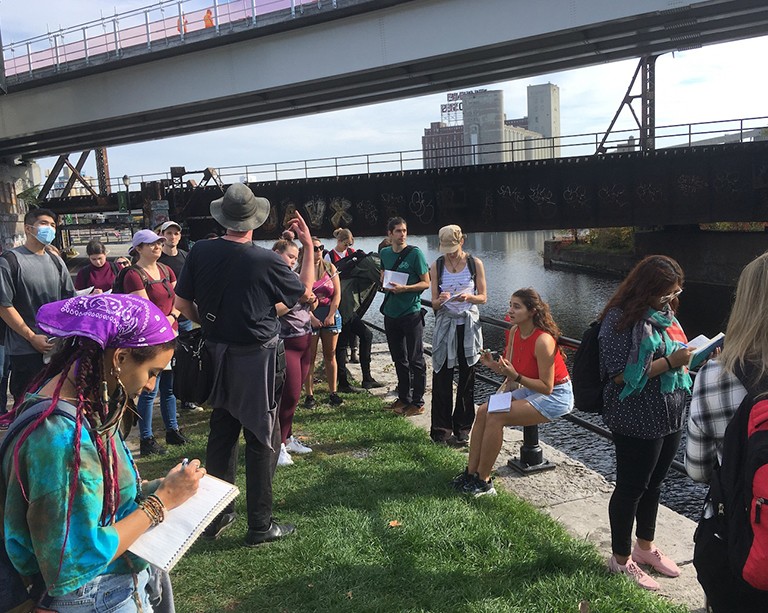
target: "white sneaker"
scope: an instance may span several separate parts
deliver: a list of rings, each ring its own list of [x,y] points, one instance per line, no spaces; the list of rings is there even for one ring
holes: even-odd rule
[[[281,444],[277,465],[282,466],[293,465],[294,463],[291,457],[286,448],[286,444]]]
[[[297,454],[301,455],[311,453],[312,449],[304,445],[297,440],[294,436],[290,436],[286,444],[285,443],[285,448],[288,452]]]

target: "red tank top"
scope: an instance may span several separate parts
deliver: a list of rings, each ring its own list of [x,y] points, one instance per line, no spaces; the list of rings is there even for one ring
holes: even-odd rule
[[[535,379],[539,379],[538,363],[535,354],[535,345],[537,338],[546,332],[536,327],[529,337],[522,339],[519,329],[516,329],[513,338],[513,349],[512,364],[516,371],[523,376]],[[555,354],[554,367],[554,382],[557,383],[567,378],[569,374],[559,349]]]

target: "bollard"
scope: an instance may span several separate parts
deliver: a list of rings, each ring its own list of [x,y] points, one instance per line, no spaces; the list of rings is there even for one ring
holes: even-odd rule
[[[520,459],[512,458],[507,463],[509,467],[522,474],[529,474],[554,469],[556,466],[543,458],[543,451],[539,444],[538,425],[523,427],[523,443],[520,449]]]

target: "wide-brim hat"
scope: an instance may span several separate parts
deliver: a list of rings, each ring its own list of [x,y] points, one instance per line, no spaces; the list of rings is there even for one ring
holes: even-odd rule
[[[211,202],[210,211],[215,220],[225,228],[242,232],[255,229],[261,226],[269,216],[270,204],[266,198],[256,197],[249,187],[241,183],[235,183],[228,188],[223,197]]]
[[[461,228],[457,225],[453,224],[442,227],[439,231],[439,251],[444,254],[454,253],[460,248],[463,235]]]

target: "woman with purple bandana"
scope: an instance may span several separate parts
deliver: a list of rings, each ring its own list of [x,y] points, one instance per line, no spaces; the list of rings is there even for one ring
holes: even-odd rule
[[[13,437],[2,459],[0,482],[4,542],[10,561],[20,574],[33,578],[42,595],[37,606],[53,610],[135,612],[152,610],[147,589],[149,565],[126,550],[148,528],[162,522],[165,513],[193,496],[205,471],[197,460],[175,466],[165,478],[143,483],[118,429],[130,403],[141,391],[154,388],[156,378],[173,355],[175,334],[165,315],[148,300],[130,295],[101,295],[77,297],[45,305],[37,312],[37,325],[47,334],[59,338],[57,351],[29,389],[35,389],[14,412],[0,419],[13,423],[8,435]]]

